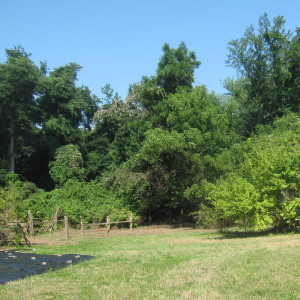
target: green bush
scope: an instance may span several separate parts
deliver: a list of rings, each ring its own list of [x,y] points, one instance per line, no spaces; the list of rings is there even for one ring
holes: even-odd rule
[[[52,178],[57,184],[61,186],[69,180],[71,179],[80,181],[84,180],[85,176],[85,170],[83,167],[83,159],[78,146],[71,144],[69,145],[63,146],[57,149],[55,155],[55,160],[50,162],[49,165],[50,170],[50,174]]]
[[[232,161],[237,163],[231,167],[231,171],[224,174],[225,175],[215,182],[206,184],[207,198],[217,211],[221,211],[223,215],[230,217],[237,223],[248,228],[260,229],[264,229],[270,226],[276,227],[279,229],[298,230],[300,226],[300,128],[300,116],[293,114],[280,119],[274,123],[274,127],[268,126],[259,128],[260,133],[256,136],[250,138],[241,144],[244,151],[238,153],[239,156],[237,160],[234,152],[229,149],[227,157],[231,159],[227,161],[228,166]],[[226,158],[225,154],[221,157]]]
[[[22,240],[22,229],[16,226],[12,227],[1,226],[1,224],[5,225],[7,221],[11,221],[13,219],[17,219],[25,221],[28,213],[24,214],[23,210],[24,206],[24,202],[29,196],[37,191],[36,187],[33,183],[27,182],[22,181],[20,176],[18,174],[6,173],[6,175],[3,171],[2,182],[4,187],[0,187],[0,217],[3,221],[0,222],[0,244],[4,245],[20,245]]]
[[[191,215],[194,219],[196,223],[199,227],[207,229],[210,228],[215,228],[219,227],[218,221],[218,217],[214,208],[206,206],[202,204],[201,203],[199,210],[195,212],[191,213]]]
[[[69,180],[65,185],[50,192],[39,190],[26,199],[22,208],[23,215],[26,215],[28,210],[30,209],[35,217],[43,219],[50,219],[55,212],[58,206],[60,209],[60,213],[69,217],[72,223],[80,223],[80,216],[82,216],[85,223],[96,222],[100,222],[104,221],[106,216],[110,215],[112,221],[119,221],[128,220],[131,211],[126,207],[121,199],[116,197],[110,192],[106,190],[96,182],[79,182],[75,180]]]
[[[6,185],[0,189],[0,213],[4,219],[20,219],[24,221],[26,218],[23,211],[24,209],[24,202],[29,196],[37,191],[37,188],[34,183],[21,181],[20,176],[16,174],[9,173],[6,177],[6,182],[5,180]]]
[[[51,197],[51,192],[47,192],[41,189],[37,189],[34,193],[30,194],[28,198],[24,199],[22,207],[20,209],[20,215],[21,213],[23,219],[27,218],[28,214],[28,210],[31,210],[33,216],[44,220],[49,220],[56,210],[56,204],[55,200]]]
[[[20,219],[26,222],[28,215],[30,209],[34,217],[49,221],[59,206],[61,214],[69,216],[72,222],[76,223],[80,223],[80,216],[82,216],[85,222],[100,222],[104,221],[106,216],[110,215],[112,221],[122,221],[127,220],[132,213],[123,202],[122,198],[118,198],[95,182],[81,182],[74,180],[70,180],[61,187],[49,192],[37,188],[33,183],[21,181],[19,176],[15,174],[9,174],[6,178],[6,185],[0,188],[0,217],[7,220],[16,219]]]

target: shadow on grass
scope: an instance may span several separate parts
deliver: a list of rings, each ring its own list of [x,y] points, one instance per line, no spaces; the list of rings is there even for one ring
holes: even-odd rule
[[[85,255],[68,254],[64,255],[42,255],[34,253],[22,253],[16,250],[9,250],[5,251],[0,251],[0,284],[4,284],[8,282],[24,278],[28,276],[35,275],[64,268],[70,265],[94,258],[93,256]]]
[[[240,232],[236,231],[238,232],[220,232],[221,236],[217,237],[214,238],[217,239],[227,239],[244,238],[260,237],[264,237],[270,235],[270,232],[260,231],[262,232]]]
[[[194,224],[188,223],[174,223],[172,224],[173,223],[169,224],[170,228],[175,229],[181,228],[190,229],[195,229],[198,227]]]
[[[221,236],[214,238],[217,239],[226,239],[245,238],[260,237],[264,237],[274,235],[286,234],[290,233],[292,234],[293,232],[278,230],[275,228],[270,228],[272,229],[268,229],[260,231],[246,231],[238,230],[232,231],[234,230],[223,231],[219,231],[219,233]]]

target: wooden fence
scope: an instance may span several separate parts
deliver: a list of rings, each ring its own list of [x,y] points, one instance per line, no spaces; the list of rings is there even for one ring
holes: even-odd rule
[[[4,219],[0,219],[0,241],[3,242],[11,242],[13,241],[13,237],[9,237],[10,233],[15,232],[12,229],[16,228],[20,230],[24,239],[26,245],[31,246],[31,243],[28,236],[28,232],[27,227],[28,229],[28,223],[21,222],[20,220],[10,220],[8,221]]]
[[[0,219],[0,225],[3,229],[3,227],[12,228],[15,226],[17,226],[22,229],[23,237],[27,245],[31,245],[29,238],[34,236],[38,231],[44,231],[49,232],[57,230],[58,222],[63,222],[66,237],[66,241],[70,239],[70,224],[68,216],[64,216],[63,219],[59,220],[59,210],[58,208],[49,221],[45,221],[33,217],[32,213],[29,209],[28,214],[28,223],[23,223],[18,220],[5,221],[3,220],[2,224]],[[96,227],[105,226],[107,235],[111,229],[111,225],[116,224],[129,224],[129,230],[132,231],[133,225],[133,215],[129,216],[129,221],[122,221],[112,222],[110,219],[110,215],[106,217],[106,223],[84,223],[83,217],[80,217],[80,230],[82,235],[84,235],[84,227],[93,227],[98,226]]]
[[[28,214],[28,228],[29,236],[34,236],[36,231],[38,231],[38,230],[34,228],[37,227],[34,225],[39,225],[39,229],[40,231],[44,231],[49,232],[57,230],[59,208],[57,208],[55,212],[52,216],[50,220],[46,221],[44,221],[38,218],[33,218],[32,212],[29,209]]]
[[[110,216],[107,216],[106,218],[106,222],[104,223],[87,223],[85,224],[83,219],[84,218],[80,217],[80,230],[82,235],[84,235],[84,227],[86,226],[91,227],[95,227],[95,226],[99,227],[101,226],[105,226],[107,235],[110,232],[112,223],[113,224],[129,224],[129,230],[132,231],[133,225],[133,215],[129,216],[129,221],[117,221],[111,222],[110,220]],[[66,237],[66,241],[70,239],[70,229],[69,220],[68,216],[64,216],[64,228]],[[56,215],[56,225],[58,221]]]
[[[84,224],[83,219],[84,218],[80,217],[80,226],[82,234],[83,234],[84,228],[84,226],[105,226],[107,234],[108,232],[109,234],[111,227],[111,225],[114,224],[129,224],[129,229],[132,230],[133,226],[133,218],[132,214],[129,218],[129,221],[123,221],[111,222],[110,220],[110,216],[107,216],[106,218],[106,222],[104,223],[98,223],[88,224]]]

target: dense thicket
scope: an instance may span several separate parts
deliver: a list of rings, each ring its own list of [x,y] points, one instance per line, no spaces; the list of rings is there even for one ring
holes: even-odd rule
[[[103,103],[84,86],[78,87],[76,82],[80,66],[73,62],[48,72],[46,63],[36,66],[22,47],[6,50],[7,61],[0,64],[0,142],[0,203],[1,215],[6,218],[14,217],[26,218],[26,210],[30,208],[36,216],[48,219],[58,206],[76,223],[81,215],[88,221],[102,220],[106,214],[111,214],[116,219],[121,219],[133,212],[144,221],[194,221],[203,226],[225,226],[235,224],[248,228],[262,229],[271,226],[281,229],[293,230],[300,227],[300,181],[299,148],[300,118],[299,114],[300,82],[300,31],[291,32],[285,30],[283,17],[277,17],[271,23],[266,14],[259,19],[258,29],[251,25],[242,37],[229,43],[228,64],[237,70],[237,79],[226,79],[224,83],[229,93],[221,96],[207,90],[205,86],[194,86],[194,72],[200,65],[195,53],[190,51],[183,42],[176,49],[164,44],[155,76],[141,77],[141,81],[130,85],[126,99],[122,100],[109,84],[102,87]]]

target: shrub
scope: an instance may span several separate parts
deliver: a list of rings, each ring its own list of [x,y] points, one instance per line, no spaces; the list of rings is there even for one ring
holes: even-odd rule
[[[300,116],[291,115],[283,118],[274,123],[274,127],[260,128],[260,134],[249,139],[242,144],[245,151],[241,155],[236,165],[232,167],[231,172],[226,174],[214,183],[207,184],[207,198],[214,207],[225,215],[233,219],[238,224],[256,229],[262,229],[272,226],[281,229],[298,230],[300,226],[300,143],[299,135],[300,133]],[[230,153],[234,156],[234,151]],[[230,164],[230,160],[226,163]]]
[[[61,214],[68,216],[73,223],[80,223],[80,216],[82,216],[85,222],[100,222],[104,221],[106,216],[110,215],[112,221],[118,221],[127,220],[131,212],[124,204],[120,198],[116,198],[113,194],[105,189],[96,182],[79,182],[75,180],[69,180],[65,185],[50,192],[47,192],[40,190],[33,194],[26,200],[22,210],[24,215],[26,214],[28,209],[31,209],[34,216],[44,219],[50,219],[58,206],[61,210]]]

